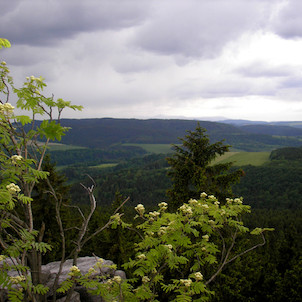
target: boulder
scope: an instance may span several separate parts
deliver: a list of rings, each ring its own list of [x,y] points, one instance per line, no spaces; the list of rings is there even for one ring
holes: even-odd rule
[[[53,296],[53,287],[55,280],[60,268],[60,261],[57,261],[46,264],[41,267],[43,283],[44,285],[49,287],[49,291],[47,295],[49,299]],[[110,278],[115,276],[119,276],[123,279],[126,279],[126,275],[124,271],[120,270],[115,270],[112,266],[114,263],[110,260],[102,260],[102,265],[101,269],[97,269],[92,275],[91,273],[91,278],[102,275],[105,279]],[[102,302],[102,297],[90,295],[85,288],[81,286],[76,286],[71,301],[80,302]],[[79,257],[77,260],[77,266],[80,271],[83,275],[88,273],[89,269],[94,267],[98,262],[100,258],[98,257],[90,257]],[[63,264],[61,273],[59,277],[58,282],[60,284],[69,277],[70,270],[73,265],[73,259],[68,259]],[[6,292],[5,288],[0,289],[0,293],[1,301],[6,301],[5,296],[6,298]],[[0,263],[0,270],[3,266],[3,261],[4,261],[9,265],[13,265],[14,261],[8,258],[7,258]],[[9,276],[17,276],[18,273],[15,271],[9,271]],[[65,301],[65,297],[61,297],[56,300],[59,301]]]

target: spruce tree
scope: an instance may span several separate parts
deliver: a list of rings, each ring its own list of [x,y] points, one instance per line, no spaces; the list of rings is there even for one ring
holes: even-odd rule
[[[167,191],[171,208],[174,209],[181,205],[183,202],[187,202],[191,198],[199,198],[202,192],[206,192],[215,196],[222,201],[227,197],[232,195],[231,185],[238,182],[243,172],[242,170],[230,171],[233,162],[213,164],[213,161],[217,156],[229,151],[230,146],[225,144],[221,141],[211,144],[208,135],[206,135],[206,129],[201,128],[199,122],[195,131],[188,131],[184,138],[180,138],[181,145],[172,145],[175,152],[172,156],[167,158],[167,160],[171,167],[168,174],[172,181],[172,188]]]

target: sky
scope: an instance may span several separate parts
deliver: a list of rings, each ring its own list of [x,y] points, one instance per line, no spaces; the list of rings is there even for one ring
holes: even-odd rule
[[[22,84],[27,76],[42,76],[48,85],[45,93],[85,107],[82,112],[66,111],[63,117],[72,118],[177,118],[211,120],[236,119],[245,119],[257,121],[302,121],[302,0],[94,0],[12,0],[0,2],[0,37],[9,39],[13,47],[0,50],[0,59],[7,62],[17,86]]]

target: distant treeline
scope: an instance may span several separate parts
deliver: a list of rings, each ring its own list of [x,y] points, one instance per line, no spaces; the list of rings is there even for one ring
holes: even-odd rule
[[[81,166],[91,166],[103,163],[114,162],[118,162],[131,159],[131,158],[136,157],[142,156],[147,153],[145,150],[139,147],[133,146],[128,146],[116,145],[106,149],[93,149],[89,148],[77,149],[73,149],[62,151],[51,151],[49,152],[53,161],[59,166],[74,165]]]
[[[178,138],[184,136],[187,130],[194,130],[199,122],[201,127],[205,128],[212,142],[219,141],[223,139],[234,148],[246,151],[261,151],[270,150],[285,146],[291,146],[296,147],[302,145],[302,142],[298,139],[301,136],[302,130],[297,128],[286,126],[264,126],[261,128],[253,129],[215,122],[190,120],[170,120],[152,119],[146,120],[101,118],[103,119],[62,119],[61,125],[72,128],[67,135],[62,138],[62,143],[93,148],[106,148],[115,144],[132,143],[167,144],[178,143]]]

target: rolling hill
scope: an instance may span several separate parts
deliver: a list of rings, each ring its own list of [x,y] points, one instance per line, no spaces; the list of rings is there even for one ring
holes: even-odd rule
[[[244,127],[240,127],[229,124],[205,121],[187,120],[174,120],[152,119],[147,120],[129,119],[99,118],[101,119],[64,119],[61,121],[62,125],[72,128],[67,135],[63,137],[62,143],[93,148],[106,148],[114,145],[127,143],[136,144],[166,144],[179,143],[178,138],[184,136],[187,130],[194,130],[199,122],[201,127],[205,128],[212,142],[219,141],[224,139],[225,143],[229,144],[235,149],[245,151],[269,151],[280,147],[289,146],[295,147],[302,145],[302,141],[300,141],[300,129],[292,128],[298,131],[293,135],[284,136],[284,127],[278,126],[271,126],[270,131],[252,131]],[[286,126],[286,131],[292,130],[290,126]]]

